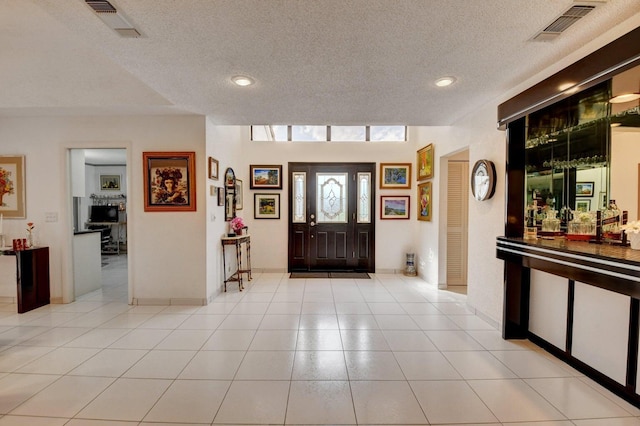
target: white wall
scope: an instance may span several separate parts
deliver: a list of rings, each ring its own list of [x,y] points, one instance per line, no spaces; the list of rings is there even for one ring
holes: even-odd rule
[[[416,141],[401,142],[351,143],[318,143],[250,142],[248,132],[242,143],[242,155],[235,175],[244,181],[244,210],[237,213],[248,223],[251,236],[252,264],[253,268],[262,268],[286,270],[288,257],[288,221],[289,209],[287,196],[288,180],[288,162],[390,162],[415,163],[416,151]],[[379,205],[380,195],[410,195],[412,204],[411,220],[380,220],[376,213],[376,271],[403,270],[406,262],[405,253],[416,249],[413,239],[416,226],[416,183],[414,174],[411,189],[405,190],[379,190],[379,175],[375,181],[376,191],[376,206]],[[256,192],[272,192],[249,190],[249,168],[251,164],[283,164],[283,188],[280,192],[280,220],[253,220],[253,197]],[[380,174],[378,165],[376,175]]]
[[[469,147],[469,165],[470,171],[477,160],[483,159],[490,160],[495,164],[497,177],[495,194],[491,199],[477,202],[470,192],[469,207],[468,240],[468,272],[467,303],[480,313],[498,324],[502,322],[503,288],[503,261],[496,259],[496,237],[504,235],[506,201],[505,190],[506,137],[505,132],[497,130],[495,116],[497,105],[489,105],[476,111],[473,116],[461,121],[454,129],[453,136],[458,143]],[[440,282],[444,283],[446,268],[441,268]],[[446,238],[446,228],[441,228],[441,234]]]
[[[10,239],[23,235],[26,222],[31,221],[37,225],[39,242],[50,247],[51,296],[54,302],[68,302],[73,300],[71,258],[72,224],[70,194],[67,168],[69,148],[127,148],[129,174],[127,207],[128,217],[130,297],[144,301],[150,299],[184,299],[205,300],[205,198],[202,189],[205,178],[205,126],[203,117],[190,116],[137,117],[96,117],[0,118],[0,154],[12,155],[21,154],[26,156],[27,219],[23,220],[4,220],[4,228]],[[196,151],[197,212],[145,213],[143,209],[142,151]],[[58,222],[45,222],[45,212],[58,214]]]
[[[218,160],[218,180],[206,179],[205,197],[206,212],[206,294],[209,300],[222,290],[224,278],[222,255],[222,249],[220,238],[228,232],[228,225],[225,221],[225,215],[224,206],[217,206],[217,196],[211,194],[211,187],[224,187],[224,177],[226,169],[230,167],[235,171],[237,179],[243,179],[245,193],[243,210],[238,210],[237,215],[248,219],[248,212],[252,207],[247,198],[248,190],[248,180],[239,174],[245,166],[242,157],[242,141],[250,138],[250,131],[249,127],[233,126],[217,126],[206,120],[206,157],[202,161],[208,168],[208,156]],[[235,256],[230,252],[231,248],[227,248],[227,267],[235,269]],[[258,250],[252,245],[252,261]],[[257,267],[254,260],[252,267]],[[254,234],[251,227],[249,233]],[[252,236],[252,244],[256,240]]]

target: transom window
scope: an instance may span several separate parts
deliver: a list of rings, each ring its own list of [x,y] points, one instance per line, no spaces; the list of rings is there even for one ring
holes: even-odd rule
[[[255,125],[251,127],[251,141],[301,142],[401,142],[406,141],[406,126],[326,126],[304,125]]]

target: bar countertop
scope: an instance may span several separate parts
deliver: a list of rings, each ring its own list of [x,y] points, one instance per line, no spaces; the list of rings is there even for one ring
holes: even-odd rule
[[[605,260],[614,260],[619,262],[640,265],[640,250],[634,250],[629,247],[613,245],[606,243],[598,244],[581,241],[572,241],[561,238],[557,238],[552,240],[539,238],[535,240],[528,240],[521,238],[498,237],[498,245],[509,243],[529,246],[542,249],[554,250],[584,256]]]

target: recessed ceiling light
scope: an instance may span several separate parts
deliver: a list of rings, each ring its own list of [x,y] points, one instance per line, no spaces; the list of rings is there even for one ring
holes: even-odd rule
[[[456,80],[454,77],[450,77],[448,76],[446,77],[442,77],[438,79],[435,81],[435,85],[439,87],[445,87],[453,84]]]
[[[634,101],[640,99],[640,93],[635,92],[637,93],[627,93],[618,95],[610,99],[609,102],[615,104],[620,103],[624,103]]]
[[[241,86],[249,86],[253,84],[254,84],[254,80],[251,78],[246,76],[238,75],[233,77],[232,76],[232,80],[236,85]]]

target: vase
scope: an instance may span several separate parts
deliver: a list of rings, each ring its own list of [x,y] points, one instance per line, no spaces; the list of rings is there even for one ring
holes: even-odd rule
[[[640,250],[640,233],[629,233],[628,232],[627,237],[630,243],[630,248],[636,250]]]

